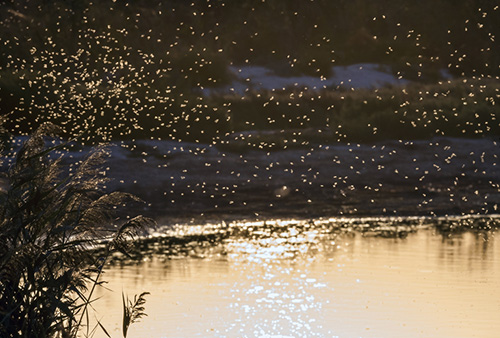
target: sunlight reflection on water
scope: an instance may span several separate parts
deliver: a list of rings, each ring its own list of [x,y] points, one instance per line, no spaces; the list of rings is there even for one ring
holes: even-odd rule
[[[261,223],[247,223],[229,236],[208,246],[189,242],[191,248],[183,254],[172,255],[170,251],[156,243],[140,263],[123,262],[112,265],[105,275],[111,293],[101,289],[96,307],[105,326],[118,335],[121,321],[121,290],[130,295],[144,291],[151,293],[146,304],[147,317],[130,328],[130,337],[375,337],[495,337],[500,328],[497,318],[500,311],[500,255],[497,231],[438,232],[427,220],[418,219],[403,226],[392,237],[381,231],[361,231],[363,224],[373,224],[373,220],[358,220],[348,227],[338,226],[329,222],[282,221]],[[206,231],[211,226],[187,229],[177,228],[171,231],[179,233]],[[226,229],[233,225],[222,225]]]

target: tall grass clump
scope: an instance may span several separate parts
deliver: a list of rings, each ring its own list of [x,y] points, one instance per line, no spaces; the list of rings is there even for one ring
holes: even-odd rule
[[[47,123],[41,127],[23,144],[9,168],[4,173],[6,186],[0,193],[0,337],[76,337],[79,332],[87,336],[92,335],[92,328],[87,327],[94,289],[103,283],[100,278],[108,257],[115,251],[126,252],[132,238],[145,226],[153,225],[153,221],[141,216],[129,219],[115,228],[111,226],[116,219],[116,207],[135,197],[119,192],[107,194],[102,193],[103,185],[107,180],[101,170],[101,166],[107,154],[105,148],[97,148],[76,166],[63,166],[62,155],[55,156],[62,149],[62,145],[48,146],[48,136],[55,136],[58,128]],[[104,244],[105,249],[96,254],[97,250],[90,250]]]

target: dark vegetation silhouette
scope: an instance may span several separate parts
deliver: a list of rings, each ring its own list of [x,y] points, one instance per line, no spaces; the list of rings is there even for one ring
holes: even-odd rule
[[[0,281],[0,337],[75,337],[79,332],[90,337],[97,328],[88,327],[95,289],[103,284],[102,273],[111,254],[118,251],[127,254],[130,242],[143,228],[154,225],[153,220],[140,216],[124,220],[120,223],[116,218],[116,209],[128,200],[138,200],[133,195],[117,192],[103,194],[100,189],[107,180],[101,170],[107,153],[104,147],[97,148],[76,166],[65,167],[62,163],[62,154],[67,143],[48,145],[60,128],[50,124],[44,124],[22,145],[9,168],[4,174],[7,186],[0,193]],[[124,304],[129,324],[140,318],[144,308],[144,293],[135,303]]]
[[[335,0],[295,1],[282,0],[210,1],[111,1],[25,0],[0,4],[0,39],[3,43],[0,59],[0,114],[9,116],[8,129],[16,133],[30,134],[40,124],[47,121],[60,125],[67,134],[89,130],[89,142],[114,139],[156,138],[219,144],[232,134],[243,130],[327,128],[322,134],[333,140],[366,141],[367,130],[371,135],[368,139],[427,138],[437,135],[469,137],[498,135],[496,83],[500,74],[500,59],[495,40],[500,34],[500,9],[494,1],[474,0],[457,2],[448,0],[402,1]],[[254,93],[215,98],[200,95],[202,89],[231,83],[232,75],[227,66],[266,66],[286,75],[302,75],[329,76],[333,66],[360,63],[369,62],[385,65],[396,75],[416,82],[406,92],[398,87],[387,89],[383,96],[373,91],[328,88],[324,93],[309,91],[285,91],[271,101]],[[448,94],[449,87],[455,87],[467,96]],[[458,115],[448,122],[435,114]],[[441,74],[442,69],[454,77],[453,82]],[[412,122],[419,124],[419,119],[426,122],[411,130]],[[442,111],[428,108],[437,104]],[[338,124],[349,126],[337,131]],[[489,94],[481,92],[488,86]],[[464,121],[471,123],[463,129]]]
[[[130,325],[136,322],[141,318],[146,315],[144,311],[144,305],[146,301],[144,297],[150,293],[144,292],[139,295],[134,296],[133,301],[125,297],[122,292],[123,307],[123,311],[122,332],[124,337],[126,337],[129,329]]]

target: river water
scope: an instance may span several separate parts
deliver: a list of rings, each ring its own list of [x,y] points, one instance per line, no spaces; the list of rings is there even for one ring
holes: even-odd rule
[[[131,326],[128,337],[454,337],[497,337],[500,329],[500,238],[497,229],[488,229],[497,219],[468,219],[463,217],[454,219],[411,218],[401,219],[336,219],[309,221],[290,220],[170,227],[154,234],[140,245],[141,257],[135,261],[115,259],[103,276],[109,283],[98,292],[99,300],[95,303],[96,315],[113,337],[121,336],[122,292],[130,296],[147,290],[146,317]]]

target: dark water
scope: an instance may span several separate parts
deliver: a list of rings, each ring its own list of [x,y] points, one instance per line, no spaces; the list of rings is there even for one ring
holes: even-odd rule
[[[113,336],[120,336],[122,291],[130,295],[149,290],[146,306],[147,317],[131,327],[129,337],[497,337],[500,330],[500,242],[497,230],[465,230],[463,225],[485,224],[484,220],[476,219],[444,221],[414,218],[397,220],[375,219],[296,221],[282,221],[179,227],[166,231],[142,247],[145,253],[140,262],[114,262],[105,275],[108,290],[100,290],[101,299],[95,304],[97,315]],[[200,234],[214,235],[225,233],[211,242],[203,239]],[[185,242],[176,246],[171,238],[188,238]]]

